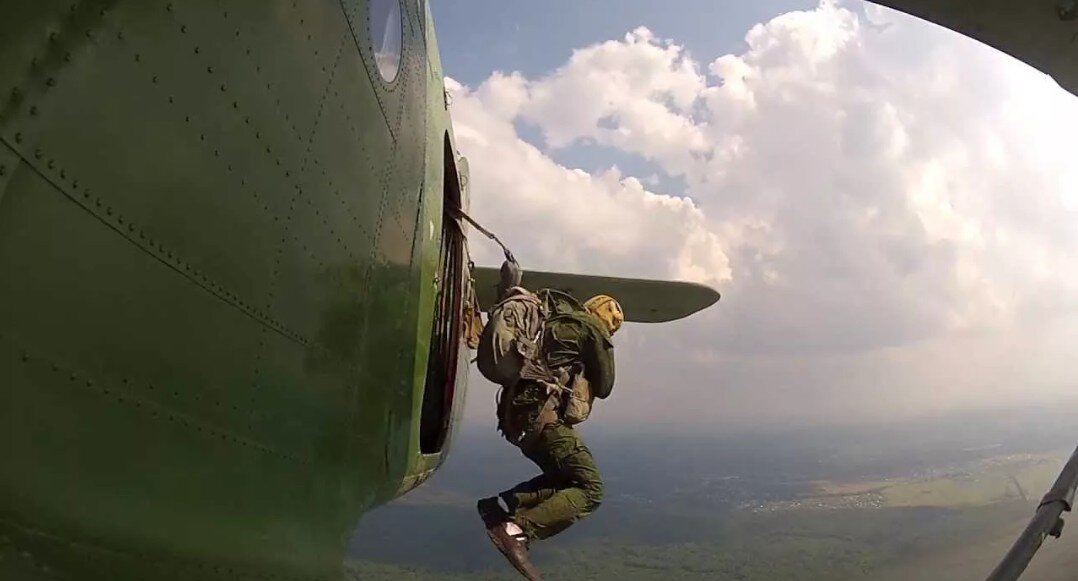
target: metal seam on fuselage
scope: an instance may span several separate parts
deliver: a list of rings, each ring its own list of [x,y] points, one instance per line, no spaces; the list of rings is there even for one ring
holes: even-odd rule
[[[373,92],[384,122],[396,148],[397,138],[395,129],[390,122],[382,98],[379,93],[378,86],[379,81],[373,77],[368,63],[364,56],[364,52],[354,27],[354,16],[350,16],[344,2],[346,0],[340,0],[339,4],[343,13],[356,49]],[[404,47],[402,42],[402,52]]]
[[[317,132],[326,99],[330,89],[333,85],[343,48],[346,44],[344,36],[342,35],[330,75],[323,92],[319,107],[312,127],[308,136],[306,154],[302,159],[297,174],[297,178],[308,170],[308,164],[314,157],[310,147]],[[294,219],[296,203],[304,192],[301,186],[297,184],[288,205],[289,211],[285,218],[285,224],[284,228],[286,235]],[[254,372],[254,379],[256,383],[262,376],[261,362],[264,355],[265,341],[260,341],[257,358],[258,364]],[[280,261],[288,238],[284,238],[274,253],[275,273],[280,267]],[[278,275],[271,279],[268,297],[268,301],[271,305],[276,298]],[[293,235],[295,241],[303,245],[298,235]],[[330,226],[329,231],[339,240],[339,238]],[[349,250],[345,245],[345,251]],[[348,255],[352,256],[350,250]],[[319,213],[316,208],[315,213]]]
[[[68,191],[66,180],[71,177],[73,188],[77,189],[78,180],[66,174],[51,158],[46,169],[56,168],[61,175],[59,181],[38,166],[15,144],[10,143],[4,136],[7,122],[17,118],[11,115],[20,103],[12,101],[0,114],[0,140],[38,174],[64,194],[146,253],[154,257],[223,301],[246,314],[260,323],[285,337],[306,347],[310,346],[310,340],[228,291],[185,262],[174,256],[160,244],[156,244],[157,251],[151,251],[113,224],[77,196]],[[65,34],[61,39],[51,36],[40,53],[45,55],[55,46],[60,46],[73,35]],[[144,231],[139,229],[139,238],[150,243],[151,248],[155,247],[154,240],[144,236]],[[28,74],[18,86],[26,93],[26,85],[33,76]],[[36,68],[40,57],[33,57],[31,71]],[[100,8],[98,22],[106,16],[106,11]],[[86,39],[93,40],[92,30],[86,30]],[[89,188],[84,188],[84,197],[88,202]],[[125,221],[118,213],[115,218],[123,225]],[[127,228],[133,233],[131,221],[126,221]],[[43,154],[39,147],[36,154]],[[16,132],[16,142],[20,133]],[[303,141],[297,133],[296,138]],[[171,262],[176,261],[180,266]]]
[[[0,141],[16,152],[24,163],[66,197],[74,202],[136,247],[172,269],[196,285],[260,323],[292,341],[300,344],[306,347],[310,346],[310,341],[298,333],[294,332],[253,306],[245,302],[213,281],[155,241],[133,223],[106,206],[106,216],[102,215],[95,209],[100,206],[101,199],[96,199],[94,205],[89,203],[91,195],[89,188],[84,188],[82,197],[68,191],[67,178],[77,185],[78,180],[71,176],[57,180],[49,174],[49,168],[42,169],[34,162],[37,157],[45,158],[44,152],[39,149],[41,155],[28,156],[0,135]],[[56,173],[65,171],[50,160]],[[150,249],[143,245],[142,239],[149,243]],[[133,236],[138,231],[138,240]]]
[[[7,144],[0,140],[0,208],[2,204],[7,185],[18,166],[22,163],[18,153],[10,148]]]
[[[44,362],[53,373],[67,375],[70,382],[77,383],[84,388],[106,397],[116,397],[120,403],[134,402],[136,408],[148,410],[152,417],[164,422],[175,423],[195,433],[200,433],[204,431],[225,441],[241,447],[248,447],[302,465],[309,465],[313,463],[310,459],[283,452],[232,432],[197,420],[162,403],[133,395],[130,389],[122,387],[126,382],[103,376],[98,372],[92,376],[85,371],[75,369],[28,349],[15,338],[10,335],[0,334],[0,342],[10,345],[21,354],[23,365],[29,365],[35,361]],[[150,385],[150,392],[155,387]]]
[[[76,13],[80,7],[77,2],[70,7],[69,12],[70,16],[60,25],[65,32],[61,34],[51,33],[31,58],[29,65],[21,80],[17,82],[10,99],[0,110],[0,134],[6,129],[6,122],[12,117],[12,113],[20,104],[26,93],[26,88],[32,78],[36,76],[43,76],[54,68],[58,70],[65,66],[60,63],[55,63],[46,71],[41,70],[42,60],[55,48],[64,44],[61,40],[66,41],[76,38],[84,39],[83,43],[91,43],[95,42],[94,34],[96,27],[87,28],[82,36],[68,33],[67,30],[75,28],[83,15]],[[63,56],[53,55],[57,61],[70,62],[72,56],[68,50]],[[104,18],[106,10],[101,7],[98,11],[98,22]]]

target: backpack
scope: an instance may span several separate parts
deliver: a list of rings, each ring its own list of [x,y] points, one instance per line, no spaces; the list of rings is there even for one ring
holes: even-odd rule
[[[585,312],[585,307],[573,296],[565,292],[555,289],[546,288],[538,291],[536,295],[543,305],[544,313],[548,318],[563,315]]]
[[[582,304],[569,294],[553,289],[541,289],[536,294],[517,286],[509,289],[507,296],[489,311],[488,320],[479,339],[477,365],[484,377],[493,382],[504,386],[513,384],[522,379],[533,379],[559,383],[564,387],[568,378],[560,382],[547,367],[541,343],[545,325],[547,321],[571,316],[584,311]]]
[[[539,354],[539,345],[546,316],[542,302],[536,295],[521,287],[513,287],[508,291],[508,296],[489,310],[487,322],[480,337],[477,355],[477,366],[482,375],[492,382],[505,386],[512,385],[522,378],[543,378]]]
[[[513,287],[506,298],[491,309],[479,343],[477,362],[480,372],[490,381],[502,385],[505,393],[499,393],[499,416],[502,415],[502,397],[512,400],[521,379],[535,380],[547,386],[547,395],[536,419],[538,427],[560,419],[565,425],[572,426],[581,423],[589,417],[594,399],[590,385],[584,376],[582,367],[577,363],[570,368],[549,369],[543,351],[542,339],[546,323],[562,319],[578,319],[586,310],[575,297],[555,289],[542,289],[534,294],[521,287]],[[512,422],[507,418],[500,418],[500,428],[508,438],[511,431],[517,435],[509,439],[515,443],[529,430],[522,426],[505,430]]]
[[[562,392],[560,416],[563,422],[570,426],[578,424],[586,420],[589,416],[594,401],[594,397],[589,383],[581,371],[571,375],[568,386]]]
[[[590,384],[584,376],[584,367],[579,361],[567,367],[552,369],[559,392],[555,401],[557,417],[566,425],[571,426],[581,423],[588,418],[595,399]],[[559,321],[576,321],[580,324],[582,313],[586,312],[583,306],[573,296],[557,291],[541,291],[540,295],[548,309],[547,322],[551,323]],[[544,351],[542,355],[545,363],[547,355]]]

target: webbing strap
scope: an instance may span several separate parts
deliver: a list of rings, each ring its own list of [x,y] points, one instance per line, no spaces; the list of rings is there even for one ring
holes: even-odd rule
[[[452,206],[446,208],[455,218],[466,220],[480,232],[499,245],[504,253],[506,260],[514,264],[518,264],[512,253],[506,245],[494,234],[485,228],[460,209]]]

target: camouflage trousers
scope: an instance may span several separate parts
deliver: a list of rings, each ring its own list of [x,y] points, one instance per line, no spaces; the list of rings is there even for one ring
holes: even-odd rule
[[[603,495],[603,484],[593,457],[576,430],[560,423],[546,425],[521,451],[542,470],[542,474],[500,494],[507,506],[514,522],[523,529],[529,539],[544,539],[561,532],[578,520],[587,516],[599,508]]]

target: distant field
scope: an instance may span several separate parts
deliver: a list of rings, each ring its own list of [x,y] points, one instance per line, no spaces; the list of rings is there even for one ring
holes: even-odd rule
[[[812,493],[801,499],[771,503],[759,509],[763,511],[805,508],[856,508],[931,507],[952,508],[978,506],[1014,499],[1032,500],[1040,498],[1054,480],[1071,450],[1052,453],[1036,454],[1015,454],[985,459],[938,475],[857,482],[815,482]]]
[[[982,438],[949,436],[944,442],[914,440],[931,431],[915,430],[885,437],[871,429],[866,435],[756,439],[632,439],[624,436],[595,444],[610,494],[598,513],[555,538],[535,545],[533,558],[548,580],[618,581],[775,580],[897,581],[907,579],[981,580],[1004,554],[1071,451],[1022,444],[1012,436],[1001,445],[977,446]],[[533,468],[509,450],[494,446],[469,448],[435,481],[387,507],[373,511],[356,537],[345,580],[514,580],[519,579],[485,537],[474,509],[475,498],[531,475]],[[1062,541],[1050,540],[1023,581],[1078,581],[1078,530],[1067,530]],[[986,429],[994,434],[1000,424],[994,422]],[[1061,443],[1054,435],[1043,440]]]
[[[902,483],[885,489],[884,494],[887,506],[970,506],[981,505],[1025,495],[1027,499],[1040,498],[1053,482],[1066,458],[1065,453],[1040,455],[1021,455],[992,459],[982,464],[981,469],[919,481]]]

